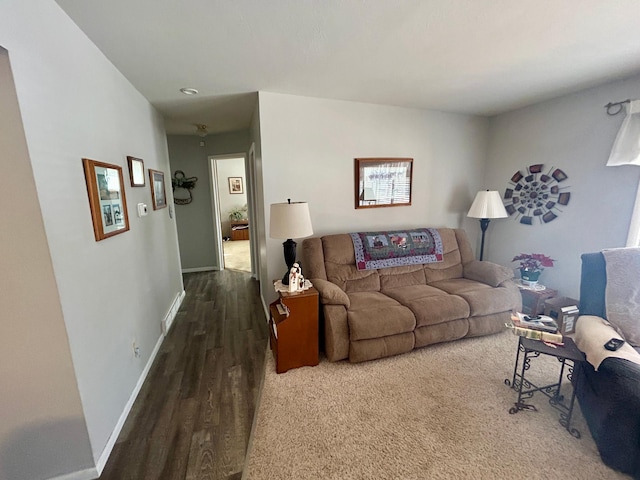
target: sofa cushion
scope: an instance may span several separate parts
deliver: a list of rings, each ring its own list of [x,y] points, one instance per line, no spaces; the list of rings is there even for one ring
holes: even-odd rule
[[[349,361],[353,363],[361,362],[390,356],[408,352],[412,350],[415,346],[415,336],[412,332],[389,336],[355,341],[350,342],[349,355]]]
[[[372,291],[380,291],[380,281],[378,271],[374,270],[358,271],[355,265],[348,265],[332,263],[325,263],[328,281],[334,283],[347,293],[352,293]]]
[[[410,309],[402,305],[393,299],[379,292],[359,292],[349,294],[351,305],[347,313],[350,341],[375,338],[399,334],[413,331],[416,325],[416,320]]]
[[[447,228],[438,229],[442,240],[443,248],[443,261],[424,265],[424,270],[426,278],[426,282],[429,284],[433,282],[445,279],[462,277],[463,271],[460,252],[455,230]]]
[[[397,287],[401,287],[413,285],[426,285],[426,280],[423,265],[409,265],[407,266],[403,266],[380,269],[378,271],[380,278],[380,289],[383,290]]]
[[[416,326],[421,326],[432,325],[458,319],[466,319],[469,315],[469,306],[465,300],[459,296],[449,294],[435,287],[426,285],[415,285],[411,286],[384,290],[384,293],[410,309],[416,317]]]
[[[313,278],[327,280],[324,259],[324,255],[321,238],[315,237],[305,239],[302,243],[302,265],[304,268],[304,276],[309,279]]]
[[[457,278],[436,282],[430,285],[449,293],[462,297],[469,305],[471,317],[487,315],[508,310],[513,306],[513,293],[511,289],[500,287],[492,287],[486,284],[463,278]]]
[[[460,339],[467,335],[469,328],[469,320],[465,319],[460,319],[434,325],[416,328],[415,333],[415,344],[416,348],[422,347],[433,344]]]
[[[322,242],[325,262],[333,263],[341,265],[355,265],[355,256],[353,242],[349,234],[337,234],[322,237]]]

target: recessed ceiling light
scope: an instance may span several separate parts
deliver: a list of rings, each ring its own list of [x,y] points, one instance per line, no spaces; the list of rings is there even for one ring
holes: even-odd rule
[[[186,95],[194,95],[198,94],[198,90],[197,90],[193,88],[181,88],[180,91],[181,92]]]

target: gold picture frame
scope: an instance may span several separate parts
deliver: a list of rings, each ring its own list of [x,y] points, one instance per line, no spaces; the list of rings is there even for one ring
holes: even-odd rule
[[[88,194],[95,240],[100,241],[129,230],[129,223],[122,169],[120,166],[94,160],[82,158]]]

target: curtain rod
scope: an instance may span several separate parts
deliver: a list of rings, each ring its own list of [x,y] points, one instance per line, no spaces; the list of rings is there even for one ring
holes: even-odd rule
[[[606,111],[607,114],[612,116],[615,115],[619,114],[623,109],[623,105],[632,101],[628,99],[623,101],[617,102],[610,102],[604,106],[607,110]]]

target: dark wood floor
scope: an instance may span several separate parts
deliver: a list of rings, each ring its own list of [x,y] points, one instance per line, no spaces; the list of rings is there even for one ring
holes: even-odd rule
[[[263,372],[268,330],[258,292],[258,283],[246,273],[226,270],[219,272],[190,273],[184,276],[186,296],[169,333],[165,339],[100,478],[101,480],[184,479],[240,479]]]

